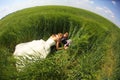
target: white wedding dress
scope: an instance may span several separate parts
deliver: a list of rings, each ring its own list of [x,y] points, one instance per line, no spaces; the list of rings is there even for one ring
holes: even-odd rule
[[[51,46],[55,45],[55,41],[53,39],[49,38],[47,41],[41,40],[43,39],[38,40],[34,40],[30,42],[23,43],[19,43],[21,44],[16,45],[15,49],[14,54],[13,54],[16,59],[18,59],[16,67],[20,67],[21,65],[21,67],[25,65],[25,61],[24,60],[29,60],[34,61],[38,59],[46,58],[47,56],[50,52]],[[28,62],[30,61],[26,61]]]

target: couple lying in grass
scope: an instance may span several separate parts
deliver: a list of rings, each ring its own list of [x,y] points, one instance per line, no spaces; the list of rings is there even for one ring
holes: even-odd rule
[[[55,45],[57,50],[63,49],[61,46],[60,48],[60,44],[61,42],[64,46],[64,49],[67,49],[69,46],[71,42],[71,40],[68,40],[68,32],[67,32],[63,34],[62,33],[54,34],[49,37],[47,41],[46,39],[46,41],[42,39],[38,40],[34,40],[30,42],[23,43],[19,43],[21,44],[16,45],[15,50],[13,55],[16,56],[14,57],[20,61],[22,61],[20,58],[23,57],[21,58],[27,59],[25,58],[32,60],[37,58],[35,57],[40,58],[46,58],[49,53],[50,53],[51,49],[52,46]],[[25,62],[23,60],[22,64]],[[19,62],[18,63],[19,65]]]

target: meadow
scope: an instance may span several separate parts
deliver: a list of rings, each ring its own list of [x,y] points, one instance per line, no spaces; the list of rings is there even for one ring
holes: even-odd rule
[[[120,38],[119,33],[120,35],[120,29],[114,24],[108,20],[92,12],[81,9],[71,7],[63,6],[36,6],[38,7],[34,7],[21,10],[10,14],[6,16],[0,20],[0,80],[119,80],[120,78],[119,73],[120,75]],[[27,66],[25,67],[23,71],[20,72],[16,71],[15,62],[16,61],[13,56],[13,53],[17,44],[34,40],[42,39],[47,40],[51,34],[55,34],[61,32],[69,32],[69,38],[73,39],[72,40],[72,43],[69,49],[56,51],[52,48],[50,53],[47,57],[46,59],[42,60],[40,59],[32,64],[26,63]]]

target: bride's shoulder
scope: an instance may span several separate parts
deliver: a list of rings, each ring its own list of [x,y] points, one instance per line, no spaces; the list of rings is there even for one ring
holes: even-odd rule
[[[52,38],[56,38],[57,35],[55,34],[53,34],[49,37]]]
[[[56,34],[54,34],[50,36],[50,38],[56,41],[58,40],[56,39],[58,39]]]

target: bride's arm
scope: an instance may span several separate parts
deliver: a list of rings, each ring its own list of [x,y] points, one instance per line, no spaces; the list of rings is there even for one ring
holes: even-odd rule
[[[64,48],[60,47],[59,46],[60,41],[57,41],[56,44],[56,49],[59,50],[63,49]]]

